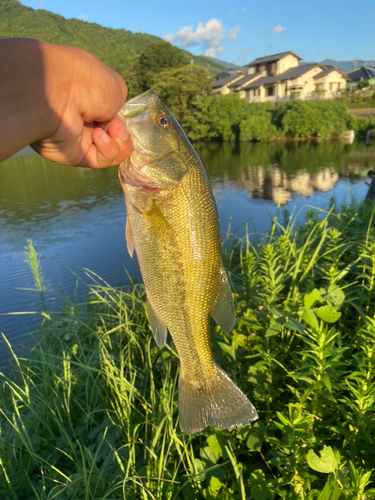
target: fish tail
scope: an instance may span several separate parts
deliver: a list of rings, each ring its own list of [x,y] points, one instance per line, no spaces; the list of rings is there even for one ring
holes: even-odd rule
[[[180,426],[183,432],[192,434],[200,432],[208,426],[229,429],[246,425],[250,422],[259,418],[256,409],[244,394],[218,365],[215,365],[215,375],[206,380],[192,381],[180,374],[179,383],[179,412]]]

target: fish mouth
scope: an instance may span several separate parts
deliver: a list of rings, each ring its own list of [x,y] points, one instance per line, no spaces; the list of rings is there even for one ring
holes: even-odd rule
[[[121,164],[119,168],[119,176],[121,184],[130,186],[134,189],[141,191],[148,194],[155,194],[164,188],[161,186],[148,176],[144,174],[141,170],[133,165],[130,156],[130,158]],[[144,156],[144,161],[147,162],[147,158],[148,157]]]
[[[118,116],[123,120],[131,119],[133,121],[140,121],[144,119],[144,115],[148,110],[158,99],[157,92],[153,89],[149,89],[149,90],[140,95],[133,98],[126,102],[120,111],[117,116]]]

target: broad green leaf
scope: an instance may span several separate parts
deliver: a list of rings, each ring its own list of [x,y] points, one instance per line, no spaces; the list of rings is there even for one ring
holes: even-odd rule
[[[249,479],[250,485],[263,485],[265,481],[265,474],[262,469],[257,469],[250,475]]]
[[[318,328],[319,327],[319,323],[315,314],[311,309],[303,308],[303,310],[302,319],[307,323],[314,328]]]
[[[305,295],[304,298],[304,304],[306,308],[310,309],[316,300],[317,301],[321,302],[321,292],[315,288],[311,293]]]
[[[217,477],[213,476],[211,476],[209,483],[209,489],[213,490],[211,491],[216,491],[220,489],[222,487],[223,483]]]
[[[259,421],[257,421],[253,426],[253,427],[249,436],[246,443],[249,450],[254,451],[259,451],[261,450],[265,435],[265,428],[263,422]]]
[[[251,498],[255,500],[266,500],[268,497],[268,490],[262,485],[255,485],[251,487]]]
[[[217,453],[210,449],[210,447],[206,447],[200,450],[200,456],[203,460],[207,462],[208,460],[215,464],[217,463],[221,455],[218,453]]]
[[[320,453],[321,457],[319,458],[311,448],[308,453],[306,458],[309,466],[314,470],[319,472],[326,473],[330,473],[335,471],[338,467],[337,461],[335,457],[334,453],[331,447],[324,446],[323,450]]]
[[[333,284],[328,287],[327,295],[324,297],[328,300],[333,302],[335,306],[338,306],[342,304],[345,299],[345,294],[341,288],[336,285]]]
[[[321,319],[329,323],[333,323],[337,321],[340,317],[341,313],[337,311],[330,305],[327,305],[314,309],[315,314]]]
[[[207,438],[207,443],[210,450],[217,454],[217,455],[222,456],[224,452],[224,449],[220,441],[220,439],[217,435],[213,434]]]
[[[202,461],[196,458],[194,458],[194,463],[193,474],[197,474],[197,477],[196,475],[195,480],[201,482],[205,480],[206,478],[206,473],[202,471],[204,471],[204,466]]]

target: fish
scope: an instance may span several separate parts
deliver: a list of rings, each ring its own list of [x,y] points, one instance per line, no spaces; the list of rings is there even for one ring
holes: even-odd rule
[[[128,251],[131,257],[136,252],[145,288],[149,323],[158,347],[165,347],[169,330],[180,360],[178,391],[179,422],[182,432],[190,434],[201,432],[208,426],[229,429],[246,425],[258,418],[257,411],[245,395],[214,360],[210,339],[209,323],[210,315],[227,334],[231,331],[236,320],[231,290],[222,259],[219,220],[216,205],[206,172],[197,154],[173,114],[161,101],[154,89],[150,90],[126,102],[117,116],[124,122],[131,139],[134,151],[119,167],[119,178],[125,195],[127,216],[125,233]]]

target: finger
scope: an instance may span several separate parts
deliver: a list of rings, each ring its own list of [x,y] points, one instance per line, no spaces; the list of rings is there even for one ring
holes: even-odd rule
[[[120,151],[120,149],[116,141],[109,136],[104,130],[97,128],[92,131],[92,144],[87,148],[85,157],[76,165],[94,168],[105,168],[116,164],[115,161]]]
[[[114,139],[117,143],[119,147],[119,152],[118,156],[115,160],[118,164],[122,162],[127,157],[132,153],[133,149],[131,139],[129,135],[123,122],[119,119],[115,119],[110,123],[107,131],[108,135]]]

